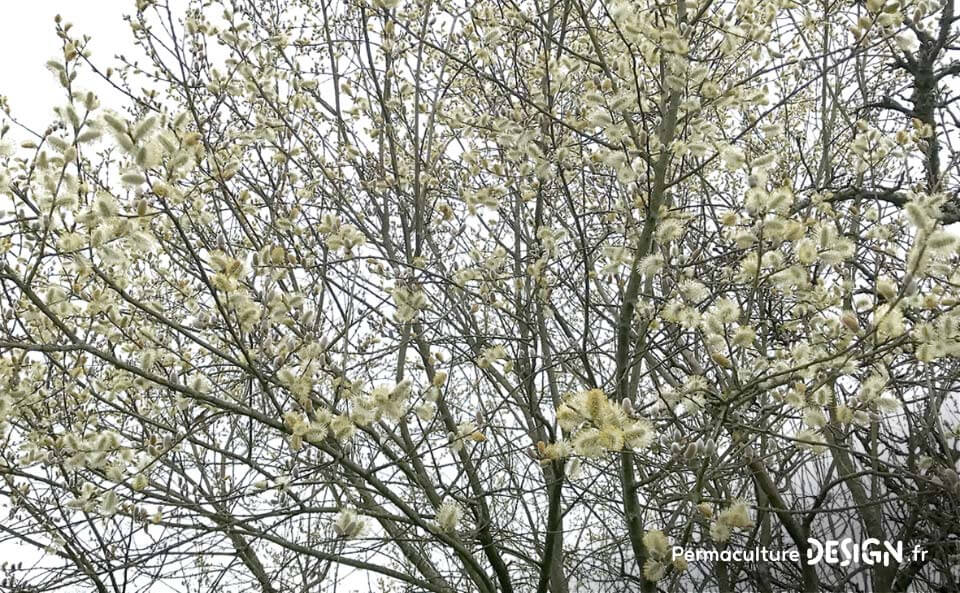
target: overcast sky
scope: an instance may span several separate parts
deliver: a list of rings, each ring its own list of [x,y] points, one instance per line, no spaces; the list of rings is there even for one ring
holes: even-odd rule
[[[0,9],[0,94],[7,96],[15,118],[36,129],[41,129],[53,119],[52,107],[65,103],[63,91],[44,63],[53,57],[62,59],[61,44],[54,31],[54,15],[61,14],[65,22],[72,22],[74,35],[90,34],[93,57],[101,64],[112,64],[114,55],[131,47],[132,34],[121,16],[134,10],[134,0],[4,0]]]

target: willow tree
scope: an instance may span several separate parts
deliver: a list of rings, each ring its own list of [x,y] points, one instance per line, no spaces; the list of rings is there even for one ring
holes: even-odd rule
[[[20,143],[27,130],[8,112],[0,182],[0,497],[10,509],[0,526],[0,546],[23,562],[4,566],[4,585],[17,591],[334,591],[340,588],[447,593],[734,590],[956,590],[958,406],[960,339],[958,240],[945,226],[960,220],[955,104],[957,31],[952,1],[637,0],[633,1],[291,0],[206,0],[178,13],[160,1],[138,0],[128,21],[140,58],[107,63],[91,57],[96,44],[57,19],[61,53],[47,64],[65,91],[54,123]],[[810,538],[901,541],[926,553],[887,566],[687,561],[673,550],[808,550]]]

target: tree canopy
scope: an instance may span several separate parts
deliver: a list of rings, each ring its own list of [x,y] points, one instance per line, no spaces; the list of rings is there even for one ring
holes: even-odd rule
[[[0,548],[21,550],[24,563],[3,566],[2,583],[12,591],[381,591],[494,593],[604,591],[956,591],[960,503],[960,365],[960,241],[949,225],[960,221],[957,74],[958,26],[952,0],[555,0],[204,0],[179,11],[162,0],[139,0],[130,6],[130,34],[143,58],[99,59],[100,45],[58,18],[59,53],[47,65],[64,90],[55,122],[34,133],[6,112],[0,166],[0,499],[9,510],[0,524]],[[928,552],[888,566],[688,561],[673,550],[808,549],[810,539],[900,541]]]

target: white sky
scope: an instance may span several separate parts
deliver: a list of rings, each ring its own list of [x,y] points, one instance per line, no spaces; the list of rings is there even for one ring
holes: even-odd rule
[[[35,129],[42,129],[54,118],[53,107],[65,103],[63,90],[44,64],[52,58],[62,58],[60,39],[56,36],[53,19],[56,14],[62,15],[64,21],[73,23],[72,32],[76,38],[88,33],[91,37],[92,58],[101,65],[114,63],[113,55],[128,52],[132,45],[132,34],[121,15],[135,11],[134,0],[0,0],[0,94],[7,96],[13,114],[19,121]],[[18,138],[24,136],[12,129]]]

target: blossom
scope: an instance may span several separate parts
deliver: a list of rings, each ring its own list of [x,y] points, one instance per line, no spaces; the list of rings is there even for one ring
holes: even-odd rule
[[[454,533],[461,518],[462,512],[461,507],[454,501],[448,500],[443,502],[437,510],[437,523],[440,529],[448,533]]]
[[[338,536],[349,539],[357,537],[362,534],[366,527],[364,521],[352,509],[343,509],[338,514],[333,524],[334,530]]]

